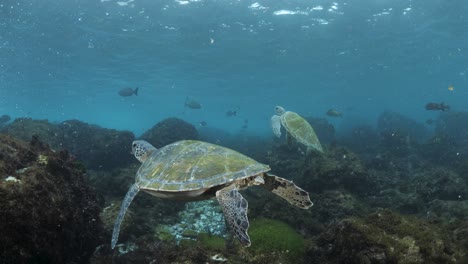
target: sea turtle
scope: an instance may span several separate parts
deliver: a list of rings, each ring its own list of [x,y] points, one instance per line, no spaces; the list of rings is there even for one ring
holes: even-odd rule
[[[323,154],[323,149],[315,132],[311,125],[302,117],[296,113],[291,111],[286,111],[282,106],[275,106],[275,114],[271,118],[271,127],[275,135],[279,138],[281,135],[281,125],[285,128],[287,132],[286,136],[289,144],[291,135],[294,138],[300,143],[306,146],[308,151],[311,150],[315,150]]]
[[[217,145],[201,141],[191,140],[182,140],[157,149],[147,142],[142,140],[132,142],[132,153],[142,164],[137,173],[135,183],[131,186],[124,199],[114,226],[111,244],[112,249],[116,245],[122,220],[130,204],[139,191],[142,190],[152,195],[163,198],[191,201],[209,199],[215,196],[222,207],[226,221],[236,236],[243,245],[249,246],[251,242],[247,232],[249,225],[247,214],[248,203],[238,191],[254,185],[260,185],[294,205],[300,208],[306,209],[312,206],[308,193],[290,181],[280,177],[267,173],[270,169],[269,165],[262,164],[242,154],[230,149]]]

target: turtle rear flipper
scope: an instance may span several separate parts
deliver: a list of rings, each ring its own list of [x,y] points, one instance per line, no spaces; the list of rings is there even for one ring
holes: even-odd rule
[[[304,191],[304,190],[297,186],[292,182],[283,178],[273,175],[265,173],[264,180],[265,178],[265,185],[261,185],[268,190],[284,199],[293,205],[303,209],[309,209],[313,204],[310,199],[308,192]]]
[[[133,184],[127,193],[123,201],[117,218],[115,222],[112,236],[111,247],[113,250],[117,242],[120,230],[120,226],[126,212],[132,201],[137,194],[138,194],[139,190],[138,186],[135,184]]]
[[[243,245],[247,247],[251,245],[250,239],[247,233],[249,226],[247,215],[248,202],[238,191],[235,186],[236,185],[232,185],[219,190],[216,193],[216,197],[223,209],[224,216],[229,225],[233,231],[235,235]]]

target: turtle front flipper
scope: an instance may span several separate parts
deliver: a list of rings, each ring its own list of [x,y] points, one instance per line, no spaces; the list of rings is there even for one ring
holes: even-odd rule
[[[111,245],[111,247],[113,250],[117,242],[120,230],[121,223],[123,220],[125,214],[132,201],[139,191],[138,185],[134,184],[133,184],[127,193],[123,201],[117,218],[115,222],[113,231]]]
[[[251,244],[249,236],[247,233],[249,226],[247,215],[248,202],[238,191],[235,185],[231,185],[216,192],[216,197],[223,209],[224,216],[229,225],[233,231],[235,235],[243,245],[247,247]]]
[[[268,190],[284,199],[293,205],[303,209],[309,209],[313,204],[310,199],[308,192],[295,185],[293,182],[277,176],[265,173],[264,179],[266,183],[262,186]]]
[[[281,117],[277,115],[273,115],[271,118],[271,127],[273,132],[278,138],[281,137]]]

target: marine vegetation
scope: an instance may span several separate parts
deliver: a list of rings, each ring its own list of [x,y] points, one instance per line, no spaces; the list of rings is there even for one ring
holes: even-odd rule
[[[305,245],[306,243],[303,237],[287,224],[277,220],[259,218],[252,221],[249,231],[252,241],[252,246],[247,250],[253,253],[253,258],[258,260],[262,259],[263,260],[258,262],[268,263],[278,263],[282,262],[281,259],[287,263],[300,263],[304,261]],[[265,260],[270,259],[270,262]]]
[[[135,139],[132,132],[104,128],[76,120],[69,120],[56,124],[51,123],[46,120],[33,120],[29,118],[18,118],[8,125],[2,128],[0,131],[11,136],[28,142],[35,135],[43,142],[50,145],[55,150],[65,149],[69,151],[70,155],[84,163],[87,169],[91,169],[100,170],[126,166],[134,161],[129,154],[130,148],[127,143]]]
[[[389,210],[380,210],[362,219],[358,218],[349,218],[334,224],[316,240],[314,249],[309,254],[312,260],[318,263],[440,263],[463,263],[467,261],[465,248],[452,242],[446,231],[423,220],[408,216],[403,216]]]
[[[201,244],[203,246],[209,249],[216,250],[224,250],[226,246],[226,241],[223,237],[211,235],[207,233],[202,233],[198,235],[198,240]]]
[[[52,151],[35,137],[29,144],[4,135],[0,135],[0,210],[1,219],[0,224],[0,258],[2,263],[81,263],[87,261],[98,245],[102,234],[102,226],[99,216],[100,209],[97,196],[93,189],[86,184],[82,167],[76,165],[67,151]]]

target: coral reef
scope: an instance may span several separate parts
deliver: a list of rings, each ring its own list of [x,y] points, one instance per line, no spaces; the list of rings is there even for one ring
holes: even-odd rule
[[[18,118],[8,125],[1,129],[1,132],[22,140],[29,141],[33,135],[37,135],[40,140],[48,144],[55,149],[66,149],[77,159],[83,162],[88,169],[109,169],[117,167],[122,167],[134,162],[134,158],[129,154],[131,150],[131,143],[134,139],[133,133],[126,131],[119,131],[112,129],[103,128],[76,120],[70,120],[57,124],[50,123],[46,120],[33,120],[29,118]]]
[[[382,210],[371,214],[363,219],[353,218],[344,220],[332,226],[317,239],[316,244],[309,253],[312,262],[321,263],[462,263],[467,260],[463,249],[460,245],[452,243],[450,239],[444,230],[419,219],[403,216],[388,210]]]
[[[0,169],[0,259],[5,263],[85,263],[98,244],[102,233],[102,226],[99,216],[100,208],[96,194],[91,188],[87,186],[83,178],[84,172],[81,166],[77,166],[70,155],[65,151],[53,152],[34,137],[30,144],[16,140],[4,135],[0,135],[0,154],[1,158]]]
[[[150,129],[143,133],[140,138],[147,141],[157,148],[161,148],[161,147],[174,142],[181,140],[194,139],[198,139],[198,132],[195,127],[191,124],[183,120],[176,118],[168,118],[158,123]]]

